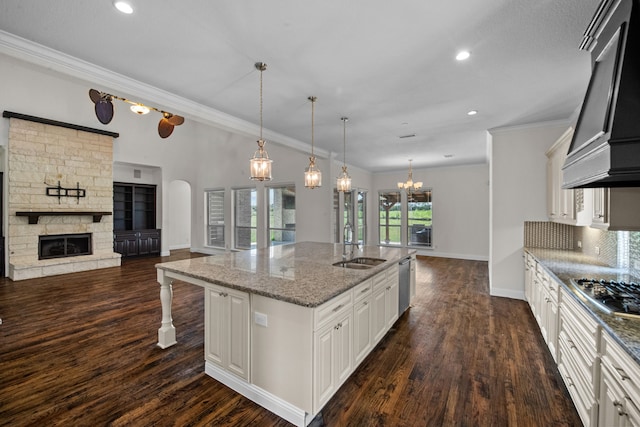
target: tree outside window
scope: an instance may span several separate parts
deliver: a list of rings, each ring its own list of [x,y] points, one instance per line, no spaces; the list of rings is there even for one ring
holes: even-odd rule
[[[396,190],[391,192],[379,192],[379,232],[380,244],[389,245],[401,245],[401,228],[402,216],[401,193]]]

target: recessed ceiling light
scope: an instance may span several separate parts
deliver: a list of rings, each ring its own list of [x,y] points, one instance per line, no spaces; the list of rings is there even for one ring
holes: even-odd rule
[[[471,110],[467,112],[467,115],[472,116],[477,114],[479,112],[476,110]]]
[[[452,154],[446,154],[445,153],[444,158],[452,158],[455,156]]]
[[[115,5],[116,9],[123,13],[128,14],[132,14],[133,10],[132,6],[128,3],[124,1],[118,1],[114,2],[114,7]]]
[[[468,51],[460,51],[456,56],[456,60],[461,61],[468,59],[470,56],[470,52]]]

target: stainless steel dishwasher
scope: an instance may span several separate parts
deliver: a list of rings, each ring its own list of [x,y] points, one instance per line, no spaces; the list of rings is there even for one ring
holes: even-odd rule
[[[398,315],[400,316],[406,311],[409,306],[410,300],[410,280],[411,260],[410,256],[400,260],[399,265],[399,300]]]

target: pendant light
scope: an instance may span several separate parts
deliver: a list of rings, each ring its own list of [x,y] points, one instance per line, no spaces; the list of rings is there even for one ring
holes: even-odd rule
[[[321,187],[321,171],[317,168],[315,164],[316,158],[314,154],[314,106],[317,99],[314,95],[307,98],[311,103],[312,108],[311,121],[311,155],[309,158],[310,162],[309,166],[305,169],[305,187],[312,189],[316,188]]]
[[[264,148],[265,142],[262,135],[263,131],[263,82],[262,75],[268,66],[261,62],[255,63],[255,68],[260,71],[260,137],[257,142],[258,146],[258,150],[254,154],[250,162],[251,180],[264,181],[268,181],[272,179],[271,171],[272,161],[269,157],[267,152]]]
[[[338,176],[337,181],[337,190],[340,192],[347,192],[351,191],[351,177],[347,174],[346,157],[346,123],[348,120],[347,116],[340,119],[343,121],[343,160],[342,173]]]

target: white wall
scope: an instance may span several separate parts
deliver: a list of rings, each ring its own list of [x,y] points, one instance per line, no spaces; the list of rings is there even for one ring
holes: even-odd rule
[[[559,123],[555,122],[524,127],[496,129],[490,131],[489,142],[491,153],[490,157],[491,197],[490,228],[490,255],[489,270],[491,295],[524,299],[524,278],[523,255],[524,221],[547,221],[546,172],[546,150],[569,128],[569,123]]]
[[[488,260],[489,254],[489,168],[487,164],[477,165],[433,168],[427,169],[413,169],[413,181],[422,181],[425,187],[432,188],[433,218],[433,250],[421,249],[418,253],[433,256],[480,260]],[[397,182],[406,181],[408,170],[395,173],[375,174],[373,179],[375,203],[374,208],[377,215],[377,195],[380,190],[397,190]],[[377,218],[374,218],[374,226],[377,240]]]

